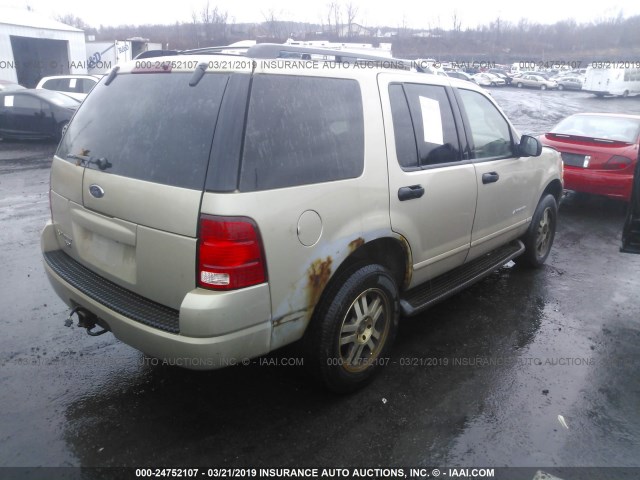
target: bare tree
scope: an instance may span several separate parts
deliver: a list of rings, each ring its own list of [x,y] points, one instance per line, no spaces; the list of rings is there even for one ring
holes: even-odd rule
[[[202,43],[209,45],[217,43],[225,44],[228,36],[228,12],[220,10],[216,7],[211,8],[209,0],[200,12],[192,11],[192,19],[196,36],[197,45],[200,45],[200,40],[202,37]]]
[[[283,22],[280,21],[272,8],[266,13],[262,13],[266,25],[269,37],[273,39],[281,39],[282,37],[287,35],[287,33],[283,32]]]
[[[84,30],[91,28],[89,25],[84,22],[81,18],[76,16],[72,14],[68,14],[64,15],[59,15],[55,17],[57,21],[76,28]]]
[[[454,10],[452,17],[453,27],[453,32],[458,33],[461,31],[461,20],[458,15],[457,10]]]
[[[333,13],[334,15],[334,23],[336,27],[336,36],[338,37],[342,36],[341,33],[342,20],[341,7],[338,3],[334,3]]]
[[[348,32],[348,36],[350,39],[353,35],[353,24],[358,12],[358,7],[349,1],[345,6],[347,21]]]

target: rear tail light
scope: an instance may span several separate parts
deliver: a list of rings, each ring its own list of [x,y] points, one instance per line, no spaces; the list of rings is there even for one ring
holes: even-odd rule
[[[626,168],[632,164],[632,160],[626,157],[620,156],[613,156],[607,161],[603,167],[603,169],[608,170],[621,170]]]
[[[255,222],[249,218],[241,217],[224,217],[201,215],[199,227],[197,280],[199,286],[210,289],[221,290],[230,290],[244,288],[266,282],[266,270],[261,239]]]

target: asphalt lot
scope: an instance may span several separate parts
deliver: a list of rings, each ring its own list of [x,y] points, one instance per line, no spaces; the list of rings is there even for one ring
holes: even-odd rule
[[[248,365],[210,372],[193,372],[151,361],[109,334],[93,339],[77,328],[63,326],[68,310],[53,292],[44,274],[39,249],[39,232],[48,218],[48,169],[54,144],[0,143],[0,339],[0,467],[158,467],[386,467],[528,467],[550,471],[561,478],[605,478],[600,474],[565,467],[640,467],[640,304],[640,256],[618,253],[626,204],[599,198],[570,196],[561,204],[556,242],[546,266],[538,271],[505,267],[484,281],[415,318],[403,320],[388,368],[367,389],[349,396],[334,396],[309,381],[293,352],[286,350]],[[542,133],[567,114],[579,111],[639,112],[640,98],[600,99],[576,92],[545,92],[504,88],[490,91],[522,133]],[[607,470],[608,478],[639,478],[640,470]],[[528,469],[521,478],[533,478]]]

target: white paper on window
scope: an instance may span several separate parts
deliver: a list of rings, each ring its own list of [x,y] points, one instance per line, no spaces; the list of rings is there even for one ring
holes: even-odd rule
[[[4,99],[4,106],[7,107],[13,107],[14,105],[14,96],[10,95],[11,96],[5,96]]]
[[[70,88],[75,88],[77,83],[77,79],[73,78],[75,79],[70,79]]]
[[[440,145],[444,145],[443,134],[443,129],[439,104],[437,100],[419,96],[420,105],[422,117],[425,142]]]

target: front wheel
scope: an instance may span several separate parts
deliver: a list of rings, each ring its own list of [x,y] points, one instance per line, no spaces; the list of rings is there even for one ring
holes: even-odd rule
[[[523,86],[523,84],[519,82],[517,84],[517,88],[522,88]]]
[[[564,90],[565,87],[564,86],[560,84],[559,86],[558,84],[558,90]]]
[[[311,367],[328,389],[342,393],[353,391],[367,384],[389,360],[388,353],[397,329],[399,314],[398,290],[394,279],[387,269],[374,263],[345,273],[334,281],[316,310],[308,336],[308,353],[311,358]]]
[[[554,240],[557,221],[557,203],[553,195],[547,193],[540,201],[534,213],[532,221],[526,234],[522,239],[525,245],[525,253],[518,259],[529,266],[538,268],[544,264],[550,252]]]
[[[547,88],[547,86],[543,84],[543,85],[540,86],[541,90],[546,90]]]

